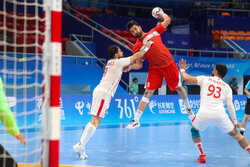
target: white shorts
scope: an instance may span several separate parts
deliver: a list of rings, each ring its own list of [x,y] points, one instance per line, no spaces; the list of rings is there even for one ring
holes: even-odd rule
[[[111,95],[108,94],[99,89],[95,89],[93,93],[92,104],[91,110],[91,114],[99,117],[104,118],[106,113],[107,113],[107,109],[108,110],[111,99]]]
[[[195,117],[192,123],[195,129],[202,131],[206,129],[209,125],[216,125],[223,133],[227,133],[231,132],[234,128],[234,126],[228,115],[225,113],[218,112],[221,114],[206,115],[204,114],[204,111],[199,111],[197,115]],[[205,113],[207,113],[210,111],[206,111]]]

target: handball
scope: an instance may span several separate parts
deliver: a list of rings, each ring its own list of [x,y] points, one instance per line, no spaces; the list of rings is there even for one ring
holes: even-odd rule
[[[159,19],[159,18],[156,14],[161,11],[163,10],[159,7],[155,7],[152,11],[152,16],[157,19]]]

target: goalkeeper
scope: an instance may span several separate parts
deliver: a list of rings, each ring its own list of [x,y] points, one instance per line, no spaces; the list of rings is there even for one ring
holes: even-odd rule
[[[3,89],[3,85],[1,77],[0,78],[0,119],[5,128],[9,134],[13,136],[22,143],[26,146],[27,144],[24,138],[22,133],[20,133],[16,123],[14,119],[14,117],[7,103],[5,94]],[[17,167],[17,163],[16,162],[10,154],[6,151],[4,147],[0,144],[0,166],[3,167]]]

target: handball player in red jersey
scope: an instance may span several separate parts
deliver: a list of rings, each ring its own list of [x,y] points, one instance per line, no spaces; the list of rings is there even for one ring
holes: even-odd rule
[[[192,120],[194,116],[193,111],[192,111],[188,101],[187,94],[185,90],[181,84],[181,76],[177,66],[169,50],[163,43],[161,38],[161,34],[165,31],[166,27],[170,24],[171,18],[161,10],[156,15],[161,19],[161,23],[159,24],[148,32],[144,33],[141,27],[136,21],[132,20],[127,23],[127,30],[138,39],[133,47],[133,53],[135,53],[143,49],[144,49],[144,44],[149,40],[154,42],[154,44],[144,56],[144,58],[148,60],[149,64],[148,75],[147,80],[145,86],[145,91],[143,96],[140,102],[136,113],[134,118],[131,123],[127,127],[128,129],[132,129],[140,126],[139,120],[149,101],[154,92],[157,88],[161,88],[164,77],[168,86],[171,91],[177,91],[183,101],[190,119]],[[134,68],[136,70],[142,68],[143,64],[143,59],[139,59],[141,60],[137,60],[136,64],[132,65],[127,68],[127,72]]]

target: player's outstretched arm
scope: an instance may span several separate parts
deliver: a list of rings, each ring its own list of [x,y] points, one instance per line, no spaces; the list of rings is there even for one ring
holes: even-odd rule
[[[153,43],[154,42],[150,41],[148,42],[144,45],[144,49],[143,49],[140,51],[131,56],[130,57],[130,66],[128,66],[124,67],[123,72],[127,72],[131,70],[132,69],[137,70],[142,68],[143,66],[143,56],[150,48]]]
[[[148,41],[144,46],[144,47],[145,48],[140,51],[136,53],[130,57],[130,64],[135,64],[137,60],[141,59],[143,56],[150,48],[153,43],[152,41]]]
[[[165,28],[170,24],[171,20],[171,19],[167,14],[162,11],[164,10],[162,10],[159,12],[155,14],[160,18],[162,19],[160,20],[163,20],[161,23],[164,28]]]
[[[123,72],[128,72],[132,69],[137,70],[141,69],[143,66],[143,58],[136,60],[136,63],[132,65],[124,67]]]
[[[186,60],[181,59],[181,61],[179,61],[180,70],[182,77],[185,81],[190,83],[197,84],[198,82],[197,78],[192,76],[191,76],[184,71],[188,69],[188,67],[186,67]]]

